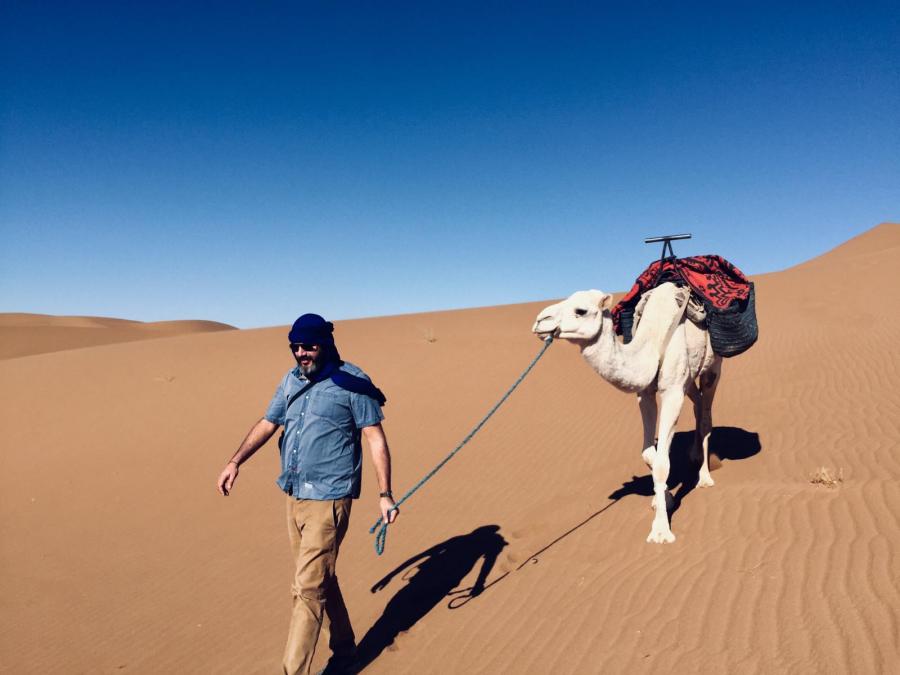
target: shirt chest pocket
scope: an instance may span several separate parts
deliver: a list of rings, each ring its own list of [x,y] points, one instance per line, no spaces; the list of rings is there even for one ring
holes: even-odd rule
[[[310,415],[326,420],[337,426],[350,429],[353,424],[353,419],[350,405],[349,394],[341,392],[326,391],[315,392],[310,398],[309,407]]]

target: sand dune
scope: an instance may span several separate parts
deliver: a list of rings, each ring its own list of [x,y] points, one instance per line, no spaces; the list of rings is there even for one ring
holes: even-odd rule
[[[201,333],[235,329],[231,325],[210,321],[192,320],[143,322],[101,317],[62,316],[22,313],[2,313],[0,317],[0,359],[12,358],[120,342],[124,342],[192,333]]]
[[[652,483],[640,458],[641,428],[635,397],[619,393],[588,369],[572,346],[554,343],[528,379],[477,437],[407,504],[389,535],[385,556],[375,557],[368,529],[375,517],[376,490],[370,464],[337,569],[358,636],[375,656],[365,673],[606,673],[659,671],[876,673],[893,671],[900,652],[900,394],[895,382],[900,374],[900,285],[892,271],[900,243],[900,225],[886,223],[802,266],[756,278],[761,341],[744,355],[726,361],[714,411],[715,487],[684,492],[671,524],[678,538],[672,545],[648,545]],[[288,620],[291,566],[283,522],[284,499],[274,485],[278,462],[274,442],[244,467],[232,496],[224,500],[214,490],[214,478],[251,423],[258,418],[289,361],[283,328],[203,333],[90,347],[0,362],[4,393],[0,517],[3,533],[0,632],[0,671],[14,673],[277,673]],[[522,305],[339,322],[336,333],[344,358],[363,365],[388,395],[386,427],[395,459],[395,491],[402,494],[460,441],[541,348],[528,329],[544,301]],[[678,480],[693,424],[685,408],[672,456]],[[810,481],[820,466],[842,473],[844,481],[830,488]],[[487,563],[487,589],[475,598],[464,593]],[[78,326],[27,326],[35,332]]]

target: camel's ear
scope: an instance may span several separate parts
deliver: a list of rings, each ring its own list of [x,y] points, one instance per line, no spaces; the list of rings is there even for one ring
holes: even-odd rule
[[[600,300],[599,305],[600,309],[603,310],[611,309],[613,305],[612,298],[612,294],[603,294]]]

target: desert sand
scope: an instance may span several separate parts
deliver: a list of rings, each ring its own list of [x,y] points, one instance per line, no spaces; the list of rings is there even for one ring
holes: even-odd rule
[[[713,488],[688,490],[671,519],[678,541],[667,546],[644,543],[650,527],[652,483],[641,457],[641,424],[635,397],[618,392],[591,371],[573,346],[558,341],[479,435],[404,506],[379,558],[367,529],[376,518],[377,491],[369,458],[337,570],[358,636],[373,657],[365,673],[613,673],[666,671],[714,673],[894,673],[900,652],[900,288],[895,269],[900,252],[900,224],[883,224],[815,259],[785,271],[756,276],[760,341],[748,353],[726,361],[713,412]],[[284,327],[202,332],[200,323],[184,334],[105,344],[99,328],[83,340],[58,333],[80,328],[46,318],[30,325],[19,316],[3,320],[2,404],[0,672],[20,673],[278,673],[290,608],[291,563],[284,524],[284,497],[274,484],[279,464],[274,440],[244,466],[230,498],[216,493],[215,479],[291,364]],[[529,329],[546,300],[520,305],[337,322],[336,335],[344,359],[363,366],[388,396],[385,425],[394,458],[394,491],[400,496],[454,447],[506,390],[542,346]],[[686,473],[684,458],[694,421],[686,405],[675,437],[673,489]],[[483,594],[466,594],[480,573],[488,575]],[[842,481],[813,482],[822,467]],[[76,348],[44,353],[48,344]]]

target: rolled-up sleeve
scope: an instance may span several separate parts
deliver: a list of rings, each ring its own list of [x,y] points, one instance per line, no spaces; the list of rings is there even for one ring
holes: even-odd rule
[[[384,416],[379,405],[376,400],[364,394],[350,393],[350,400],[351,409],[355,425],[359,428],[370,426],[377,424],[383,420]]]
[[[265,419],[275,424],[280,426],[285,424],[286,405],[285,384],[283,379],[277,387],[264,415]]]

